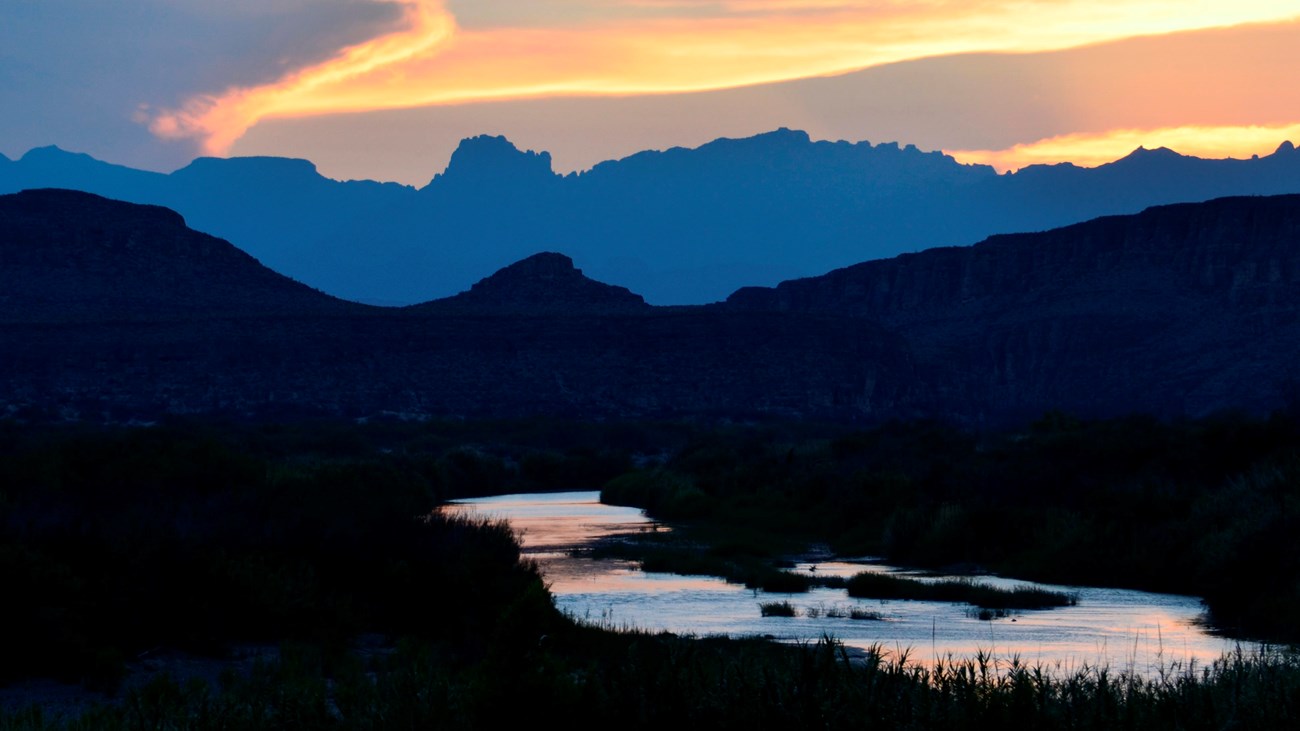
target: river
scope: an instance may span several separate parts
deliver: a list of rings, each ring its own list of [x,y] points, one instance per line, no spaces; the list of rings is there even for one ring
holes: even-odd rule
[[[1203,606],[1193,597],[1117,589],[1039,584],[992,576],[973,577],[1000,586],[1030,585],[1078,595],[1077,606],[1016,612],[1005,618],[984,621],[972,615],[970,605],[928,601],[851,599],[843,589],[819,588],[804,594],[768,594],[713,578],[642,572],[632,562],[584,557],[584,549],[608,536],[648,530],[666,530],[646,518],[639,509],[601,505],[596,492],[509,495],[456,502],[448,510],[507,519],[520,534],[525,556],[537,560],[559,608],[575,619],[616,629],[635,628],[688,635],[769,636],[782,641],[813,641],[828,635],[853,648],[876,647],[913,662],[928,663],[938,658],[970,658],[983,651],[1004,665],[1014,659],[1065,674],[1088,666],[1152,676],[1163,670],[1183,671],[1204,665],[1239,647],[1247,653],[1258,651],[1257,645],[1217,636],[1201,625]],[[797,564],[792,570],[846,576],[863,570],[910,573],[878,562],[864,560]],[[787,600],[797,608],[796,617],[762,617],[759,603]],[[847,617],[850,607],[880,616],[869,621]]]

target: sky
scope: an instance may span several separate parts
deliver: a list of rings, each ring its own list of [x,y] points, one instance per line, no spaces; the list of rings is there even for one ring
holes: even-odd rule
[[[746,136],[784,126],[806,130],[816,139],[909,143],[1007,170],[1034,163],[1101,164],[1143,145],[1210,157],[1265,155],[1287,139],[1300,141],[1300,95],[1292,70],[1300,66],[1300,4],[1288,0],[406,0],[3,0],[0,14],[0,152],[14,158],[32,147],[53,144],[120,164],[167,171],[199,155],[280,155],[312,159],[330,177],[390,180],[420,185],[442,170],[460,138],[483,133],[505,135],[522,148],[551,151],[558,172],[577,170],[644,149],[698,145],[721,136]]]

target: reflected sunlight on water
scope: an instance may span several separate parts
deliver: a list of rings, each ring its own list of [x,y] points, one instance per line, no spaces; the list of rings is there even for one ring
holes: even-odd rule
[[[1078,594],[1078,606],[1014,613],[1011,617],[990,621],[973,618],[970,605],[927,601],[851,599],[843,589],[818,588],[805,594],[769,594],[711,578],[640,572],[633,562],[590,558],[572,552],[607,536],[664,528],[653,524],[638,509],[600,505],[596,491],[506,496],[459,501],[446,509],[507,519],[521,533],[526,554],[539,561],[558,606],[575,618],[615,628],[631,627],[698,635],[764,635],[787,641],[814,641],[827,634],[854,648],[877,646],[896,653],[906,651],[910,660],[925,663],[950,656],[964,658],[986,651],[1005,663],[1012,658],[1065,672],[1088,666],[1150,674],[1174,664],[1203,666],[1236,648],[1239,642],[1206,633],[1198,623],[1203,611],[1197,598],[1117,589],[1058,586],[987,576],[972,578],[1002,587],[1033,586]],[[846,577],[863,570],[908,573],[879,563],[835,561],[797,564],[793,571]],[[767,601],[789,601],[799,611],[796,617],[761,617],[758,604]],[[849,608],[877,613],[879,620],[850,619]],[[1248,652],[1259,648],[1254,643],[1241,643]]]

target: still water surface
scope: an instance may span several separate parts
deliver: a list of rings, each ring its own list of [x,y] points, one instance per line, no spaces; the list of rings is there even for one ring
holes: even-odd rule
[[[603,537],[659,529],[639,509],[600,505],[596,491],[505,496],[459,501],[448,510],[506,519],[521,535],[525,555],[539,563],[559,608],[577,619],[615,628],[629,627],[694,635],[769,636],[788,641],[814,641],[828,634],[850,647],[865,648],[876,645],[892,653],[907,652],[909,660],[924,663],[949,656],[965,658],[982,651],[1005,663],[1017,655],[1021,661],[1067,672],[1088,666],[1151,675],[1161,668],[1201,666],[1238,647],[1239,642],[1210,634],[1200,625],[1203,609],[1197,598],[1117,589],[1048,585],[989,576],[974,578],[1000,586],[1032,585],[1078,595],[1078,606],[1016,613],[1012,617],[988,621],[969,616],[970,605],[927,601],[851,599],[843,589],[820,588],[804,594],[769,594],[713,578],[642,572],[630,561],[586,558],[582,551]],[[851,575],[859,571],[908,572],[875,562],[815,563],[817,575]],[[795,618],[761,617],[759,603],[789,600],[799,611]],[[880,614],[880,621],[827,617],[827,609],[856,607]],[[814,565],[802,562],[793,570],[810,572]],[[1240,643],[1247,653],[1259,649],[1254,644]]]

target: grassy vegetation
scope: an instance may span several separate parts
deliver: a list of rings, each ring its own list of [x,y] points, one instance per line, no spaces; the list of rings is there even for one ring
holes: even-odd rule
[[[0,730],[185,728],[190,729],[330,729],[489,728],[534,723],[541,717],[561,719],[572,728],[654,729],[670,724],[693,728],[750,729],[1180,729],[1294,729],[1300,721],[1300,663],[1294,655],[1228,656],[1210,666],[1173,668],[1160,676],[1143,678],[1104,668],[1084,668],[1067,673],[981,655],[970,659],[941,658],[928,668],[875,648],[857,659],[832,641],[798,648],[756,641],[696,640],[638,633],[618,634],[570,627],[534,643],[461,667],[451,666],[431,648],[408,642],[392,654],[367,661],[351,655],[331,662],[311,649],[299,648],[245,676],[229,675],[218,687],[176,683],[163,678],[130,693],[121,705],[99,709],[66,725],[33,709],[0,716]]]
[[[811,619],[816,619],[824,617],[830,619],[849,619],[863,621],[880,621],[884,616],[877,612],[853,606],[819,604],[812,606],[805,607],[803,615]]]
[[[923,581],[912,578],[873,572],[861,572],[848,579],[846,585],[849,596],[856,598],[885,599],[905,599],[968,603],[983,609],[1041,609],[1073,605],[1077,603],[1077,596],[1029,587],[1018,587],[1014,589],[1002,589],[983,583],[967,580]]]
[[[766,617],[793,617],[797,616],[797,611],[794,605],[787,601],[774,601],[770,602],[764,602],[759,604],[761,616]]]

